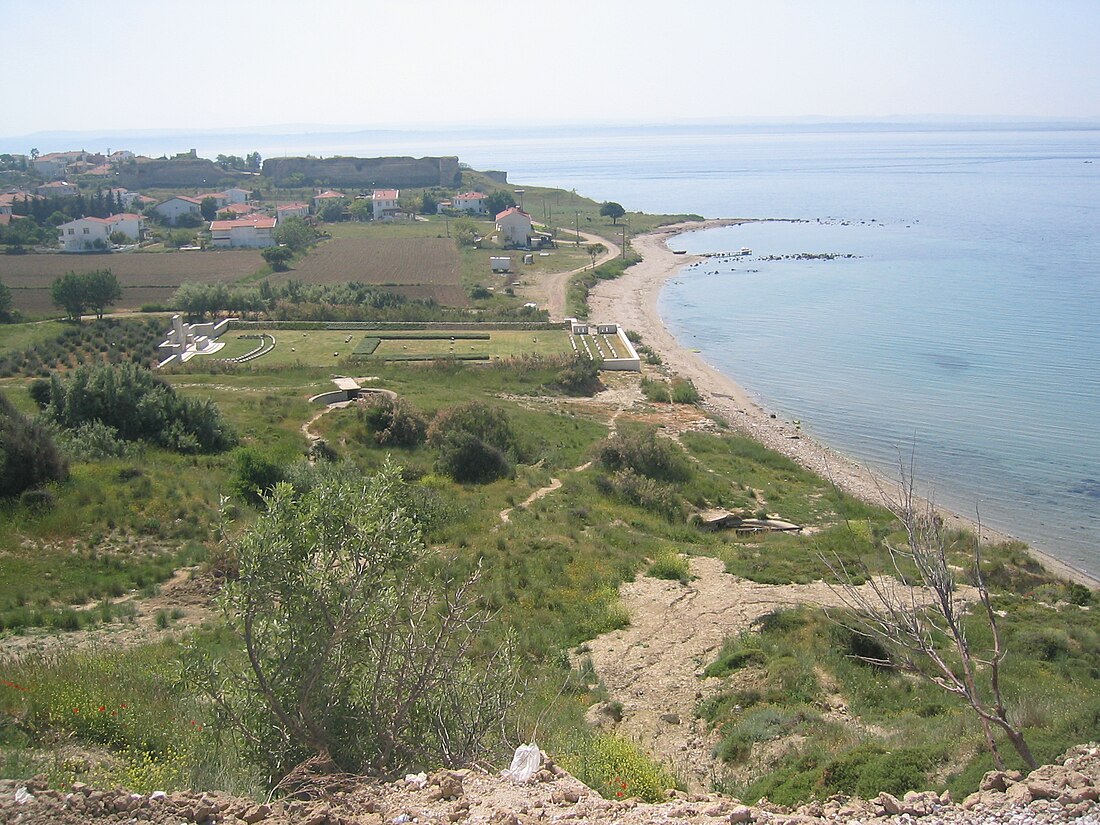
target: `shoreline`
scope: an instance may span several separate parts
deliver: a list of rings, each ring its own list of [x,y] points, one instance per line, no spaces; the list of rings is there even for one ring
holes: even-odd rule
[[[594,321],[617,322],[627,329],[641,330],[644,343],[656,350],[671,370],[693,381],[703,399],[701,407],[723,419],[735,428],[835,484],[839,489],[866,502],[882,504],[884,491],[893,491],[898,482],[884,477],[802,432],[795,425],[761,406],[735,379],[705,362],[699,354],[691,352],[670,332],[658,310],[658,298],[665,282],[687,264],[700,260],[702,256],[673,254],[666,242],[674,236],[720,227],[753,222],[757,219],[739,218],[687,222],[669,225],[631,240],[643,260],[627,269],[619,279],[598,282],[589,295],[590,316]],[[1028,551],[1052,574],[1092,588],[1100,588],[1100,579],[1077,569],[1046,552],[1028,545]],[[978,534],[978,523],[937,505],[936,510],[949,528],[963,528]],[[983,542],[999,543],[1019,540],[982,523],[979,534]]]

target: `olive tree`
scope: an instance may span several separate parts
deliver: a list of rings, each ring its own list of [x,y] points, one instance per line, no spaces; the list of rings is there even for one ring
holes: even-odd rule
[[[516,679],[510,644],[481,645],[478,657],[471,652],[483,640],[491,616],[474,603],[478,573],[456,573],[457,560],[426,554],[414,488],[401,480],[400,468],[389,464],[369,479],[339,474],[302,492],[281,482],[265,497],[266,511],[233,544],[240,576],[227,586],[220,600],[229,626],[239,639],[242,655],[217,658],[196,648],[189,671],[276,780],[305,758],[316,758],[349,772],[393,777],[406,769],[463,763],[482,756],[504,741],[503,720],[515,692]]]

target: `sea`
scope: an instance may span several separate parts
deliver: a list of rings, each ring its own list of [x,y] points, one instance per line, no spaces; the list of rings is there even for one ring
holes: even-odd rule
[[[1089,574],[1100,577],[1100,190],[1100,125],[1029,122],[708,124],[601,127],[548,127],[282,135],[181,137],[201,155],[228,154],[456,154],[473,168],[506,170],[512,183],[560,187],[635,210],[763,219],[758,222],[680,235],[669,245],[697,254],[751,250],[751,255],[709,258],[674,275],[660,294],[660,314],[679,340],[755,396],[759,403],[835,449],[891,477],[911,464],[922,489],[941,505],[1020,538]],[[539,218],[554,205],[528,201],[526,208]]]

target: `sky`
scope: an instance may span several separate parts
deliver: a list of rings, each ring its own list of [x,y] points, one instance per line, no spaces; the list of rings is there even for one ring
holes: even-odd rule
[[[187,0],[116,0],[102,7],[64,0],[0,0],[0,36],[8,73],[0,89],[0,136],[59,131],[257,128],[285,124],[358,128],[568,123],[662,122],[820,117],[853,119],[950,115],[1087,119],[1100,117],[1100,1],[1094,0],[827,0],[412,0]]]

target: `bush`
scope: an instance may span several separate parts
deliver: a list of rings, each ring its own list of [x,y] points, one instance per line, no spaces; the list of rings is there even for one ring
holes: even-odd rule
[[[737,637],[731,637],[726,639],[718,656],[704,671],[704,677],[724,677],[740,669],[750,666],[763,666],[768,659],[760,646],[759,636],[745,634]]]
[[[613,471],[628,470],[651,479],[668,482],[685,482],[691,477],[691,468],[682,450],[672,440],[659,438],[653,428],[630,434],[618,433],[606,441],[599,454],[599,461],[606,468]]]
[[[227,585],[223,602],[229,626],[249,652],[249,658],[195,647],[184,673],[227,712],[224,718],[244,733],[254,759],[276,780],[308,756],[323,754],[345,772],[396,776],[408,770],[461,765],[488,755],[500,756],[506,710],[515,697],[516,663],[508,643],[481,657],[472,650],[488,620],[474,605],[477,577],[455,573],[452,562],[427,552],[400,468],[389,464],[376,477],[338,480],[318,485],[299,496],[289,484],[278,484],[259,520],[234,544],[241,576]]]
[[[124,457],[130,450],[129,444],[118,437],[117,430],[97,420],[84,423],[74,430],[62,432],[61,440],[64,448],[73,458],[83,461],[99,461],[107,458]]]
[[[603,388],[599,378],[600,362],[589,358],[575,356],[568,365],[563,368],[557,373],[555,381],[557,386],[568,394],[579,396],[592,396]]]
[[[643,377],[641,381],[641,390],[644,397],[649,401],[655,403],[671,403],[671,396],[668,383],[664,381],[651,379]]]
[[[638,474],[628,469],[620,471],[610,478],[602,476],[597,477],[597,487],[603,492],[640,507],[671,522],[682,521],[685,515],[683,499],[671,485]]]
[[[289,262],[293,258],[294,252],[290,248],[282,246],[274,246],[262,250],[261,254],[265,261],[270,265],[272,270],[276,272],[282,272],[289,270]]]
[[[426,435],[426,422],[419,412],[409,402],[402,398],[394,398],[378,393],[368,395],[360,400],[358,410],[359,419],[365,424],[376,443],[382,446],[414,447],[424,442]]]
[[[680,581],[683,585],[690,580],[690,572],[687,560],[679,554],[671,552],[666,552],[657,556],[647,570],[647,575],[655,578]]]
[[[699,392],[692,382],[688,379],[680,378],[676,378],[672,380],[670,393],[671,399],[674,403],[685,404],[697,404],[700,400]]]
[[[47,414],[61,427],[72,430],[95,421],[114,429],[124,441],[146,440],[179,452],[219,452],[233,445],[237,439],[213,402],[182,397],[166,382],[156,377],[148,370],[133,364],[81,366],[64,379],[56,373],[52,376]]]
[[[506,415],[502,410],[476,401],[439,410],[427,431],[427,443],[439,450],[437,469],[460,482],[484,483],[509,475],[512,471],[512,462],[521,459],[521,454],[516,436]]]
[[[566,770],[607,798],[615,799],[636,798],[649,802],[665,801],[667,790],[677,786],[676,778],[662,766],[655,763],[633,744],[612,735],[595,735],[576,742],[559,754],[559,761]]]
[[[269,494],[277,483],[285,479],[282,467],[252,448],[245,447],[238,450],[236,454],[236,467],[234,476],[230,483],[230,487],[233,493],[247,502],[257,505],[262,503],[264,495]]]
[[[65,480],[68,476],[68,465],[45,426],[25,416],[15,409],[6,395],[0,394],[0,497],[15,496],[49,482]]]

